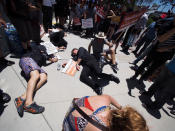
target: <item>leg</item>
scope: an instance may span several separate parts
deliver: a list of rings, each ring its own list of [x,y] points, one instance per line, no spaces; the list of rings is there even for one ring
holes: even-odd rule
[[[147,71],[143,74],[139,80],[147,80],[149,76],[153,74],[157,68],[163,65],[166,61],[164,60],[154,60],[152,64]]]
[[[145,50],[149,45],[151,42],[150,40],[146,40],[145,44],[144,45],[140,51],[139,50],[138,56],[140,56]]]
[[[39,73],[39,82],[38,80],[35,90],[34,88],[34,93],[36,93],[36,91],[40,89],[46,82],[47,80],[47,75],[45,73],[41,73],[40,75]],[[21,98],[26,99],[27,95],[25,92],[21,97]],[[33,96],[32,95],[32,97],[33,97]]]
[[[91,79],[89,77],[92,72],[91,71],[89,67],[85,65],[84,64],[83,69],[80,76],[80,81],[84,83],[94,89],[95,87],[95,82]]]
[[[145,41],[145,37],[141,38],[137,43],[137,47],[136,48],[133,52],[133,53],[137,53],[141,46],[143,45]]]
[[[152,61],[152,54],[148,55],[144,61],[139,67],[135,73],[135,74],[132,78],[134,79],[138,77],[138,75],[142,73],[144,70],[144,68],[148,66]],[[154,55],[154,54],[153,53],[153,55]]]
[[[40,77],[39,73],[36,69],[35,71],[31,71],[30,76],[30,80],[28,81],[26,94],[26,100],[25,105],[27,106],[31,104],[32,104],[33,100],[33,94],[36,87],[38,81]],[[25,98],[21,97],[24,99],[25,99]]]
[[[115,50],[113,49],[110,50],[111,53],[110,53],[112,60],[112,64],[115,65],[116,63],[116,61]]]

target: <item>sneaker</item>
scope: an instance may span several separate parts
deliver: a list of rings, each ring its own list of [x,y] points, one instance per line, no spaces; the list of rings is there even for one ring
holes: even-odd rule
[[[119,78],[113,75],[111,75],[112,78],[110,79],[118,84],[120,83],[120,82]]]
[[[102,95],[102,87],[97,87],[99,88],[95,88],[94,91],[97,95]]]
[[[20,117],[23,117],[23,111],[24,113],[23,106],[24,108],[25,99],[24,101],[21,97],[17,97],[19,98],[16,98],[14,102],[15,102],[15,105],[17,109],[17,111]]]
[[[7,103],[11,100],[11,98],[7,93],[3,93],[1,94],[2,96],[2,102]]]
[[[24,106],[24,111],[27,112],[34,114],[39,114],[43,112],[44,112],[45,108],[42,106],[37,105],[35,102],[33,103],[32,104],[28,106]]]
[[[117,66],[117,64],[112,64],[111,67],[115,74],[116,72],[117,74],[118,69],[119,70]]]

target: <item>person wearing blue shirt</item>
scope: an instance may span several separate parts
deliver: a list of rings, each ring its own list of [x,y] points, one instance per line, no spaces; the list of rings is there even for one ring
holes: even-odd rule
[[[156,27],[155,29],[156,22],[153,22],[153,23],[149,25],[150,26],[146,29],[145,33],[146,32],[144,36],[142,37],[141,38],[138,42],[137,45],[136,49],[132,52],[135,54],[137,54],[138,50],[139,51],[138,55],[139,57],[148,46],[156,36]],[[141,46],[142,48],[141,50],[140,51]],[[143,48],[142,46],[144,44]]]

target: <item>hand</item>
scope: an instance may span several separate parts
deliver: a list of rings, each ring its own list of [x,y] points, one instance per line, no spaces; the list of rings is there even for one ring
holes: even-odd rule
[[[0,19],[0,28],[3,24],[6,28],[6,23],[1,17]]]
[[[76,65],[76,68],[79,72],[80,68],[80,67],[77,63]]]
[[[68,64],[66,63],[64,63],[63,65],[62,63],[62,68],[66,68],[64,67]]]
[[[53,63],[58,61],[58,58],[54,57],[55,58],[51,58],[50,61],[53,62]]]
[[[111,43],[109,43],[109,47],[113,47],[113,44]]]

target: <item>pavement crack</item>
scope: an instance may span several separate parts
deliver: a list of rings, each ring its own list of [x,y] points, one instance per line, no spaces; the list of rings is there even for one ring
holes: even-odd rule
[[[11,66],[12,69],[17,76],[21,83],[25,89],[27,88],[17,73],[13,66]]]

